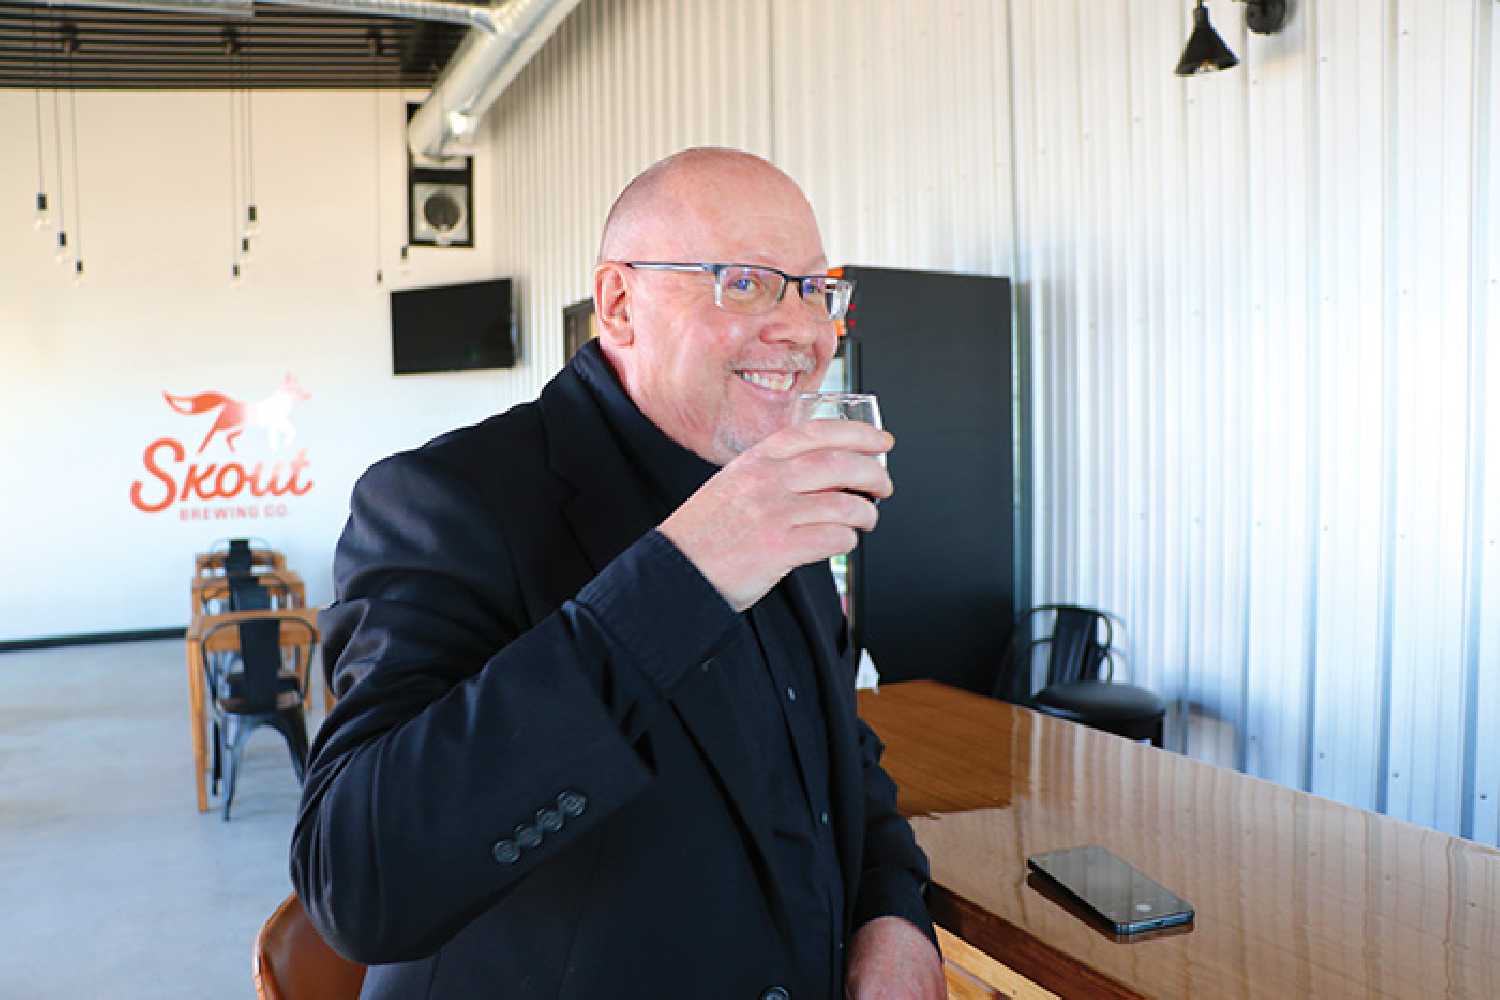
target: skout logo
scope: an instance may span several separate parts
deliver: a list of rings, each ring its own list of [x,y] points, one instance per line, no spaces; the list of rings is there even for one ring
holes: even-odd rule
[[[288,460],[259,461],[251,465],[239,460],[236,442],[248,427],[265,430],[267,450],[274,456],[293,445],[297,436],[291,417],[292,408],[312,397],[289,372],[279,386],[264,398],[247,404],[215,390],[180,396],[163,390],[162,395],[171,411],[187,417],[215,414],[194,455],[202,455],[217,438],[236,459],[223,462],[188,462],[186,447],[174,436],[161,436],[146,446],[142,459],[147,478],[132,482],[129,494],[132,505],[144,513],[160,513],[173,506],[203,501],[242,501],[240,506],[224,508],[184,508],[179,512],[183,520],[222,519],[286,516],[286,503],[242,504],[247,495],[254,498],[301,496],[312,490],[313,482],[305,476],[310,464],[304,447]]]

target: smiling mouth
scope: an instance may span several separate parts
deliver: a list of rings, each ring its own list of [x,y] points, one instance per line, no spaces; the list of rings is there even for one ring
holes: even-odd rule
[[[796,383],[797,373],[791,372],[759,371],[739,371],[735,373],[745,382],[763,389],[780,392],[789,391]]]

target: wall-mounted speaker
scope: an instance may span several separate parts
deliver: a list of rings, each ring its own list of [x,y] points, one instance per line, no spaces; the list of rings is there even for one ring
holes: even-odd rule
[[[408,150],[408,245],[420,246],[474,247],[473,209],[473,156],[440,158],[414,156]],[[420,105],[408,104],[408,120]]]
[[[441,181],[413,181],[410,187],[411,215],[409,240],[410,244],[447,246],[454,245],[473,246],[470,224],[471,186],[466,182]]]

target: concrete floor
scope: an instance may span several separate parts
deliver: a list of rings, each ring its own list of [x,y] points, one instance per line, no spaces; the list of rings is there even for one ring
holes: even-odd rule
[[[251,945],[260,925],[290,890],[286,852],[300,794],[284,743],[275,731],[263,727],[252,736],[238,784],[232,822],[224,823],[215,801],[209,813],[196,812],[182,642],[174,640],[0,653],[0,997],[218,1000],[254,996],[250,973]],[[310,737],[321,715],[309,717]]]

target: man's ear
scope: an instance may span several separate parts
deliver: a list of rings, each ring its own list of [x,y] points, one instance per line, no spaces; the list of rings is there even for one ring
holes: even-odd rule
[[[613,263],[605,263],[596,266],[594,274],[594,299],[595,317],[600,337],[615,346],[624,347],[633,344],[634,334],[630,314],[630,290],[621,265]]]

